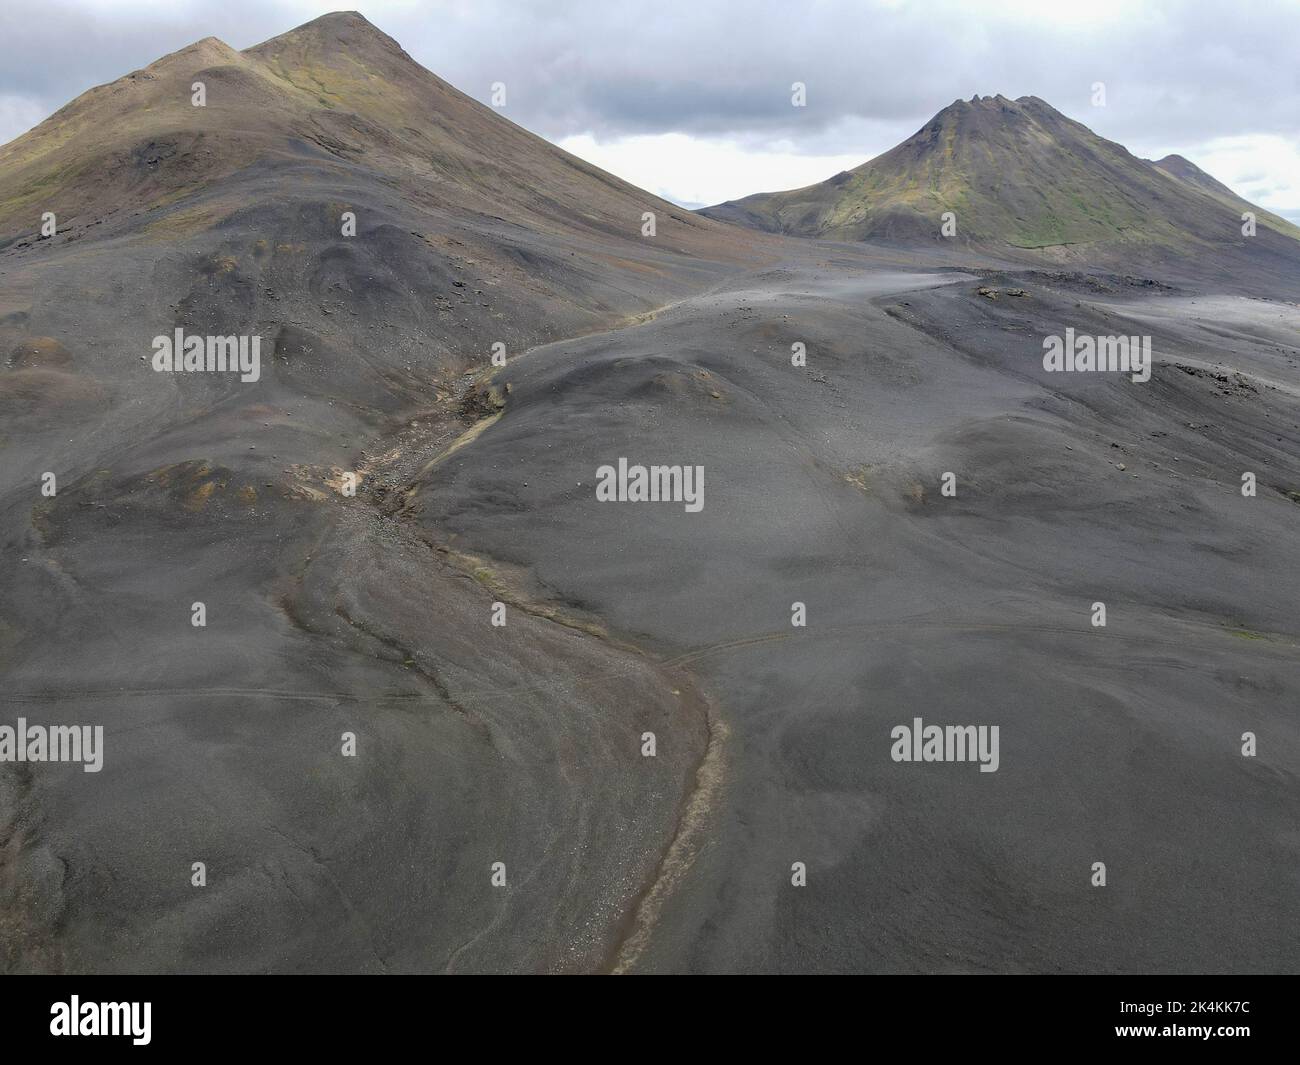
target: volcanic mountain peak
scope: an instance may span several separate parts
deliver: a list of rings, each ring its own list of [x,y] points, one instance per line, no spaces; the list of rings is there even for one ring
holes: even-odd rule
[[[397,42],[368,20],[361,12],[354,10],[340,10],[326,13],[308,21],[269,40],[282,40],[290,38],[302,38],[311,36],[352,35],[353,39],[360,36],[365,36],[393,43]]]
[[[850,171],[800,190],[758,194],[703,210],[706,216],[775,232],[844,240],[879,239],[908,243],[941,241],[941,218],[950,211],[955,217],[958,243],[1057,257],[1075,255],[1074,245],[1101,256],[1120,246],[1137,255],[1158,248],[1158,253],[1191,256],[1241,243],[1240,214],[1243,207],[1257,213],[1268,252],[1292,260],[1300,255],[1300,248],[1277,236],[1300,237],[1300,230],[1249,204],[1184,160],[1143,161],[1032,95],[1013,100],[997,95],[954,101],[898,146]]]
[[[1006,124],[1031,123],[1050,118],[1065,121],[1070,121],[1040,98],[1033,96],[1024,96],[1012,99],[1000,94],[984,96],[975,95],[968,100],[958,99],[938,112],[933,117],[922,129],[941,127],[974,119],[986,121],[992,120]]]
[[[236,57],[239,53],[219,37],[210,35],[161,58],[150,65],[149,70],[193,57],[202,61],[223,60]]]
[[[430,78],[434,77],[408,55],[397,41],[377,28],[358,12],[348,11],[327,14],[245,50],[245,55],[283,68],[288,65],[309,66],[322,61],[335,68],[345,61],[368,68],[372,76],[399,72],[406,75],[417,74]]]
[[[341,12],[242,51],[208,37],[82,96],[0,151],[0,269],[45,293],[55,284],[81,315],[95,314],[95,335],[133,346],[142,320],[206,331],[280,337],[278,353],[310,351],[315,370],[327,366],[339,391],[386,410],[399,383],[412,380],[412,357],[450,373],[498,341],[522,350],[547,338],[589,331],[672,300],[754,256],[768,241],[676,207],[557,148],[437,78],[358,14]],[[38,336],[29,327],[40,316],[20,298],[0,305],[0,354],[80,329],[48,324]],[[115,303],[95,303],[121,260],[137,273],[128,315]],[[656,215],[657,240],[642,238],[643,214]],[[380,329],[402,341],[373,355]]]
[[[637,236],[644,210],[652,210],[688,244],[705,234],[710,242],[739,243],[735,235],[597,169],[510,122],[504,115],[462,93],[414,61],[397,42],[354,11],[328,14],[241,52],[210,36],[111,83],[89,90],[39,126],[0,149],[0,248],[33,232],[44,210],[82,226],[112,213],[148,211],[202,193],[235,174],[308,166],[338,175],[355,168],[410,187],[412,196],[431,205],[447,205],[535,227],[594,230],[623,239]],[[201,107],[192,99],[194,82],[203,82],[205,99]]]
[[[936,114],[935,119],[941,119],[947,115],[958,114],[964,111],[975,109],[994,111],[1006,111],[1010,113],[1014,111],[1017,101],[1013,101],[1000,94],[982,96],[975,94],[969,101],[959,98]]]

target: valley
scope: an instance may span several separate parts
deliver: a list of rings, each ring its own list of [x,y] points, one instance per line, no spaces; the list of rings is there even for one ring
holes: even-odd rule
[[[1300,515],[1300,240],[1263,218],[1257,244],[1240,237],[1238,203],[1186,160],[1141,161],[1032,98],[987,97],[946,109],[912,139],[842,180],[690,213],[564,152],[451,88],[358,14],[338,12],[241,52],[211,37],[85,94],[0,151],[0,664],[9,721],[102,728],[92,773],[77,765],[0,764],[0,970],[13,973],[242,972],[1285,972],[1300,951],[1298,851]],[[949,727],[953,757],[895,758],[896,729]],[[990,164],[1028,139],[1042,150],[1015,174]],[[939,209],[956,206],[957,238],[939,236]],[[32,240],[44,209],[59,217],[55,236]],[[1043,216],[1024,213],[1028,188],[1045,188]],[[1096,211],[1066,209],[1081,180]]]

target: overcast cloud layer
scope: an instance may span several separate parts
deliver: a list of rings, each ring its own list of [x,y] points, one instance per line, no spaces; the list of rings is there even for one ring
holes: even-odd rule
[[[1248,198],[1300,222],[1300,4],[1282,2],[1041,3],[1018,0],[992,5],[892,0],[727,0],[573,0],[563,3],[486,0],[374,0],[361,13],[399,41],[416,60],[469,94],[487,102],[493,81],[507,85],[505,116],[650,190],[690,206],[811,183],[887,150],[952,101],[978,94],[1035,95],[1141,156],[1181,153]],[[299,0],[202,0],[147,3],[136,0],[0,0],[0,143],[12,139],[87,88],[120,76],[207,35],[243,49],[335,8]],[[806,82],[808,106],[791,107],[791,82]],[[1106,107],[1091,104],[1095,82],[1106,83]]]

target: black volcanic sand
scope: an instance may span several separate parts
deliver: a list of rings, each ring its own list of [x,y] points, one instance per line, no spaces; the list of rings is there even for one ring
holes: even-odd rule
[[[1120,278],[908,271],[841,248],[827,247],[681,302],[630,328],[536,348],[495,376],[510,387],[504,417],[421,478],[406,511],[428,535],[530,571],[537,600],[582,609],[699,680],[725,724],[717,775],[677,837],[692,865],[645,919],[653,930],[621,951],[618,968],[645,971],[1284,971],[1300,956],[1298,645],[1293,608],[1300,590],[1300,355],[1295,304],[1207,295]],[[1041,340],[1070,326],[1084,334],[1153,334],[1157,365],[1147,384],[1114,374],[1045,374]],[[918,717],[930,724],[999,725],[1001,768],[983,775],[974,764],[899,764],[890,759],[890,728]],[[681,504],[597,502],[595,468],[618,461],[705,466],[705,509],[692,515]],[[808,368],[790,367],[790,344],[807,344]],[[1258,497],[1241,496],[1241,472],[1257,473]],[[807,604],[807,629],[790,626],[792,602]],[[939,494],[944,471],[957,474],[957,497]],[[807,863],[808,887],[790,885],[795,861]],[[1258,735],[1258,757],[1241,756],[1245,731]],[[1107,627],[1091,626],[1093,602],[1107,604]],[[1092,863],[1105,862],[1108,885],[1091,887]]]
[[[786,243],[786,260],[744,272],[648,242],[537,232],[480,217],[405,207],[359,177],[346,196],[369,219],[366,239],[340,244],[332,183],[302,172],[290,203],[272,203],[286,173],[245,174],[266,201],[179,236],[166,211],[97,240],[5,253],[2,282],[0,656],[9,721],[105,724],[105,768],[0,766],[0,963],[6,971],[1285,970],[1297,956],[1296,508],[1300,483],[1295,305],[1061,273],[1004,274],[959,256]],[[1071,325],[1081,332],[1152,332],[1159,361],[1152,382],[1041,372],[1041,337]],[[149,338],[172,321],[194,332],[263,334],[260,383],[149,370]],[[893,763],[888,732],[918,715],[928,723],[1000,725],[1001,769]],[[705,509],[596,502],[595,467],[618,460],[705,465]],[[485,373],[492,340],[507,342],[510,365]],[[337,491],[344,470],[363,475],[355,499]],[[1239,495],[1241,471],[1258,473],[1258,498]],[[790,627],[791,602],[807,603],[808,628]],[[57,497],[38,494],[44,470],[59,473]],[[1107,602],[1108,627],[1088,624],[1093,601]],[[790,886],[792,862],[808,863],[808,887]],[[1108,887],[1089,886],[1092,862],[1107,863]],[[359,757],[340,757],[342,733],[357,733]],[[942,472],[957,473],[957,498],[939,496]],[[1238,753],[1246,730],[1259,735],[1257,759]],[[190,627],[191,602],[206,603],[207,628]],[[808,368],[789,366],[793,342],[807,344]],[[208,887],[190,886],[194,861],[207,863]],[[506,863],[507,887],[490,885],[492,862]],[[657,757],[640,756],[643,732],[656,733]],[[492,603],[506,603],[507,626],[491,627]]]
[[[673,868],[672,843],[722,729],[690,675],[605,632],[600,617],[531,600],[530,576],[433,538],[401,511],[408,484],[502,405],[478,380],[498,342],[512,355],[542,342],[612,328],[779,255],[774,241],[699,218],[560,151],[438,80],[358,15],[341,12],[242,53],[210,38],[84,95],[0,151],[0,675],[7,698],[0,722],[104,726],[104,767],[0,763],[0,971],[578,971],[612,967],[625,943],[644,937]],[[261,380],[241,384],[232,374],[160,374],[151,369],[152,339],[180,327],[189,335],[260,336]],[[58,213],[56,236],[32,232],[45,208]],[[207,108],[189,104],[195,78],[209,84]],[[657,213],[657,237],[641,238],[644,211]],[[661,740],[655,759],[642,758],[643,733]],[[192,603],[206,605],[207,627],[191,627]],[[206,863],[207,886],[191,886],[193,862]],[[58,476],[54,498],[40,494],[45,471]],[[356,758],[342,756],[344,733],[356,734]],[[357,495],[343,495],[346,472],[360,475]],[[506,626],[493,627],[494,602],[506,604]]]
[[[0,969],[11,971],[586,970],[608,966],[667,847],[709,741],[708,712],[689,677],[605,636],[597,622],[530,606],[508,569],[439,548],[386,505],[390,492],[472,426],[484,399],[472,385],[497,340],[513,352],[549,338],[607,327],[736,271],[635,237],[543,233],[470,213],[412,206],[362,172],[344,189],[336,176],[310,168],[254,170],[182,209],[149,212],[92,241],[62,240],[6,251],[0,265],[0,537],[0,668],[6,693],[4,723],[103,724],[106,750],[101,773],[60,765],[0,764]],[[229,374],[155,374],[150,339],[176,324],[191,334],[261,334],[261,381],[242,385]],[[354,242],[339,238],[340,195],[363,219]],[[216,228],[189,228],[183,214],[208,208],[225,218]],[[655,760],[639,754],[646,731],[664,739]],[[361,472],[358,495],[340,494],[344,471]],[[206,862],[208,887],[191,887],[191,864]],[[342,733],[356,733],[358,757],[341,757]],[[492,603],[505,599],[508,624],[492,627]],[[57,496],[40,495],[43,472],[57,473]],[[492,863],[506,863],[507,887],[491,886]],[[195,601],[206,604],[207,627],[190,626]]]
[[[1239,240],[1236,208],[1175,191],[1143,225],[1185,204],[1196,242],[1077,243],[1039,256],[930,242],[925,250],[807,243],[725,225],[669,204],[551,146],[433,76],[356,13],[334,13],[242,53],[211,37],[82,96],[0,151],[0,722],[104,726],[104,766],[0,763],[0,972],[1289,970],[1300,956],[1297,625],[1300,382],[1294,248],[1280,232]],[[1159,361],[1151,382],[1041,371],[1042,336],[1150,332]],[[704,465],[704,509],[596,501],[595,468],[619,461]],[[152,339],[179,326],[192,335],[261,336],[261,380],[152,371]],[[892,762],[890,729],[912,721],[1000,727],[1000,767]],[[1258,497],[1241,497],[1241,472],[1257,474]],[[36,236],[43,211],[57,213],[57,233]],[[1258,735],[1259,757],[1240,756],[1244,731]],[[207,107],[190,105],[194,79],[208,85]],[[807,604],[807,628],[790,626],[793,602]],[[806,344],[808,367],[790,366],[791,344]],[[1089,624],[1094,601],[1108,605],[1107,627]]]

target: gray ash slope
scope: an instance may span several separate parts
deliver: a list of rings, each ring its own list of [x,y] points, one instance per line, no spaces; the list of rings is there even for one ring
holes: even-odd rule
[[[498,341],[513,353],[539,341],[608,327],[731,274],[763,245],[632,188],[530,135],[423,70],[359,15],[332,15],[242,54],[210,39],[85,95],[0,153],[0,439],[5,450],[0,635],[8,720],[104,724],[107,749],[102,773],[6,764],[0,772],[2,966],[9,971],[587,969],[604,964],[671,837],[681,799],[707,740],[707,714],[687,681],[601,636],[597,627],[511,597],[497,570],[431,543],[385,507],[388,486],[450,446],[492,399],[474,381]],[[243,384],[230,374],[153,372],[151,339],[179,328],[192,335],[261,335],[261,380]],[[641,760],[639,736],[650,729],[676,737],[655,762]],[[658,242],[639,238],[644,210],[658,213]],[[37,239],[42,210],[57,213],[59,235]],[[510,889],[491,889],[492,862],[506,862]],[[509,600],[509,625],[491,628],[492,602]],[[192,862],[207,863],[208,888],[190,886]],[[357,734],[359,757],[341,758],[342,733]],[[193,81],[207,83],[207,107],[190,106]],[[361,474],[356,497],[340,493],[346,471]],[[192,603],[205,603],[207,627],[190,626]],[[343,211],[357,215],[357,236],[341,236]],[[57,475],[57,496],[40,495],[43,472]]]
[[[534,569],[538,578],[701,677],[728,721],[727,780],[692,871],[667,903],[635,967],[651,971],[1290,971],[1297,957],[1296,770],[1300,638],[1293,624],[1300,521],[1300,309],[1293,305],[1185,293],[1153,298],[1123,278],[921,274],[877,253],[824,246],[622,332],[553,345],[512,368],[509,414],[428,479],[422,520]],[[1158,362],[1151,382],[1042,372],[1040,340],[1061,324],[1152,334]],[[704,463],[706,507],[596,504],[589,490],[594,465],[621,457]],[[1000,726],[1001,767],[900,764],[890,760],[892,727],[924,723]],[[564,439],[521,464],[515,456],[547,426],[563,425]],[[1240,756],[1246,731],[1267,745],[1254,760]],[[808,370],[789,367],[793,342],[808,345]],[[1259,497],[1240,495],[1241,471],[1257,472]],[[792,602],[807,604],[808,628],[791,628]],[[808,864],[809,887],[790,886],[794,861]],[[943,472],[956,472],[957,498],[939,495]],[[1089,885],[1095,861],[1107,863],[1108,887]],[[1108,604],[1107,627],[1091,626],[1093,602]]]
[[[0,962],[7,971],[1229,971],[1294,969],[1297,941],[1297,649],[1300,309],[1265,251],[1263,299],[1174,264],[1163,273],[1036,264],[1001,249],[828,244],[751,233],[679,211],[550,148],[411,65],[392,41],[354,16],[331,16],[243,54],[208,41],[79,101],[1,153],[0,234],[4,555],[0,628],[8,717],[107,725],[106,768],[0,767]],[[149,338],[171,327],[270,336],[257,385],[148,370]],[[1041,337],[1075,329],[1154,336],[1153,380],[1042,373]],[[595,502],[595,466],[618,460],[704,464],[706,508]],[[911,721],[1001,726],[1001,768],[892,763],[890,728]],[[30,239],[46,194],[70,228],[49,242]],[[94,105],[125,111],[118,144],[92,138]],[[189,110],[188,86],[209,71],[209,114]],[[83,156],[102,169],[109,192],[73,180]],[[639,238],[641,211],[659,213],[659,238]],[[341,210],[358,212],[358,238],[338,237]],[[341,732],[357,732],[361,757],[339,758]],[[512,362],[490,373],[486,354],[499,339]],[[1242,731],[1261,737],[1258,758],[1239,756]],[[356,499],[337,491],[347,470],[362,473]],[[59,472],[58,496],[39,496],[42,471]],[[790,628],[791,602],[808,604],[808,628]],[[809,887],[789,886],[793,861],[808,863]],[[1241,471],[1257,472],[1259,496],[1240,496]],[[191,602],[207,603],[208,627],[190,628]],[[492,862],[506,862],[509,888],[490,887]],[[1107,862],[1109,886],[1089,886],[1092,862]],[[938,495],[942,472],[958,474],[957,498]],[[1110,609],[1104,631],[1088,624],[1094,600]],[[190,887],[190,864],[202,860],[210,886]],[[642,732],[657,733],[657,758],[640,757]],[[792,343],[807,344],[808,368],[790,366]],[[507,603],[508,625],[490,627],[492,602]]]

